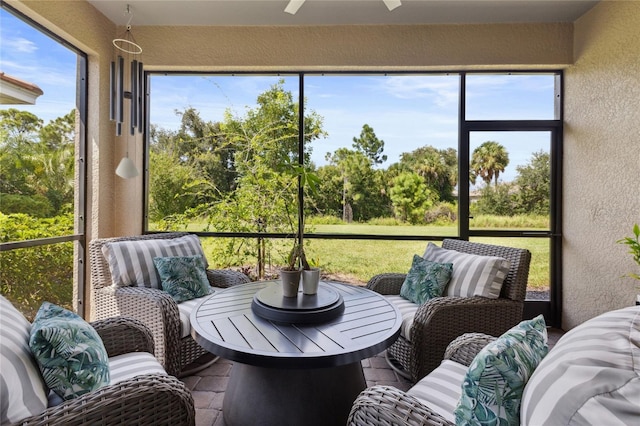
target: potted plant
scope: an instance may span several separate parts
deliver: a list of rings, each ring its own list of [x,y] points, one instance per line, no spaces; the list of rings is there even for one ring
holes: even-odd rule
[[[633,237],[625,237],[617,241],[617,243],[624,244],[629,247],[629,252],[632,256],[635,262],[640,266],[640,226],[636,223],[633,228]],[[632,278],[640,281],[640,274],[631,272],[624,275],[623,276]],[[640,293],[636,297],[636,305],[640,305]],[[636,285],[636,289],[640,289],[640,284]]]
[[[304,245],[304,225],[301,220],[299,227],[295,233],[294,244],[288,256],[286,265],[280,269],[280,275],[283,286],[283,295],[286,297],[293,297],[297,296],[301,275],[306,271],[314,270],[307,260]],[[316,194],[320,179],[303,165],[286,162],[280,165],[284,172],[299,179],[300,184],[300,188],[308,187],[311,194]],[[308,285],[305,294],[315,294],[317,291],[317,282],[313,291],[312,276],[317,275],[319,282],[319,269],[315,268],[317,273],[307,274],[311,276],[307,279]],[[293,213],[287,208],[287,215],[292,232],[295,228],[293,222]],[[303,217],[303,206],[299,205],[298,211],[299,217]]]
[[[294,245],[287,258],[287,264],[280,269],[280,276],[283,288],[283,296],[288,297],[296,297],[297,295],[302,272],[300,265],[308,264],[306,258],[303,248],[297,236],[294,241]]]
[[[305,257],[303,263],[302,280],[303,290],[303,294],[308,295],[313,295],[317,294],[320,279],[320,275],[321,271],[319,267],[319,261],[316,259],[307,261]]]

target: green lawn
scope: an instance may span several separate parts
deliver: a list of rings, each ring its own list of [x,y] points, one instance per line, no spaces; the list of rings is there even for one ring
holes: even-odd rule
[[[308,239],[305,244],[310,257],[319,258],[323,269],[330,273],[344,274],[352,280],[358,282],[365,282],[375,274],[387,272],[407,272],[411,265],[413,254],[423,254],[427,244],[425,241],[390,241],[368,240],[332,240]],[[532,253],[528,287],[532,290],[543,290],[549,287],[549,240],[541,238],[473,238],[471,241],[529,249]],[[378,226],[351,224],[347,225],[315,225],[315,233],[352,233],[398,235],[405,234],[451,236],[456,235],[456,229],[452,227],[413,227],[409,230],[401,226]]]
[[[309,259],[318,259],[323,272],[333,279],[354,283],[364,284],[375,274],[387,272],[399,272],[404,273],[408,271],[414,254],[422,255],[427,245],[426,241],[343,240],[306,239],[305,245]],[[549,259],[550,253],[549,240],[544,238],[475,238],[471,240],[490,244],[503,245],[530,249],[532,256],[528,286],[530,290],[547,290],[549,286]],[[418,226],[381,226],[362,224],[346,224],[344,225],[314,225],[312,232],[317,234],[328,233],[387,235],[419,235],[456,236],[456,227]],[[215,263],[215,242],[211,239],[204,239],[203,245],[210,262]],[[278,266],[285,259],[282,254],[273,254],[272,266]],[[284,242],[281,253],[285,252],[290,243]],[[223,239],[218,239],[217,243],[223,243]],[[189,227],[193,231],[197,229]]]

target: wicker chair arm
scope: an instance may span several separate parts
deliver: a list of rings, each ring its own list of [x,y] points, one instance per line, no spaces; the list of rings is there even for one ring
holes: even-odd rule
[[[115,288],[112,286],[96,291],[96,302],[99,306],[99,319],[120,316],[137,319],[149,327],[154,338],[155,356],[163,365],[168,373],[172,375],[178,375],[180,368],[180,332],[181,328],[179,311],[176,303],[169,294],[161,290],[142,287],[121,287]]]
[[[45,410],[42,414],[25,419],[18,424],[31,426],[58,425],[70,426],[81,425],[116,425],[129,424],[152,425],[195,425],[195,413],[193,397],[190,392],[182,382],[171,376],[155,374],[139,375],[113,385],[105,386],[99,389]]]
[[[222,270],[206,270],[207,277],[211,286],[216,287],[223,288],[227,288],[239,284],[247,283],[251,282],[250,278],[242,272],[238,271],[224,269]]]
[[[154,344],[153,337],[150,330],[142,322],[132,318],[117,317],[92,322],[91,324],[101,337],[107,351],[109,357],[117,356],[123,354],[133,352],[145,352],[154,353]]]
[[[459,297],[440,297],[432,299],[421,305],[415,315],[411,331],[411,376],[413,381],[417,381],[438,366],[444,356],[445,349],[456,338],[466,333],[475,332],[496,336],[500,335],[520,321],[522,313],[523,302],[503,298],[493,299],[478,297],[463,298]]]
[[[414,328],[440,317],[445,317],[447,320],[448,314],[467,317],[467,320],[477,315],[477,311],[492,309],[499,310],[523,305],[519,302],[504,298],[491,299],[477,296],[471,297],[452,297],[447,296],[432,298],[420,306],[414,318]],[[477,318],[479,322],[486,321],[481,318]],[[465,332],[457,334],[456,337],[465,333]],[[479,324],[469,324],[475,326]],[[479,332],[475,330],[472,332]]]
[[[348,426],[371,426],[378,425],[385,426],[408,425],[423,426],[421,425],[451,426],[451,423],[432,411],[415,398],[394,387],[377,385],[366,389],[360,393],[353,405],[347,422]]]
[[[366,286],[369,289],[384,295],[400,295],[400,289],[405,279],[406,274],[396,273],[385,273],[374,276],[370,279]]]
[[[445,352],[444,359],[449,359],[464,365],[469,366],[477,354],[488,344],[496,340],[496,337],[481,333],[466,333],[452,341],[447,348]]]

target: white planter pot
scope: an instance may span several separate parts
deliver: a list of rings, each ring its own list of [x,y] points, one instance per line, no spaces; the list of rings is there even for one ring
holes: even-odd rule
[[[280,276],[282,284],[282,291],[284,297],[297,297],[300,282],[301,274],[302,270],[290,271],[280,270]]]
[[[313,268],[309,270],[303,270],[302,273],[303,293],[307,295],[312,295],[317,294],[320,277],[320,268]]]

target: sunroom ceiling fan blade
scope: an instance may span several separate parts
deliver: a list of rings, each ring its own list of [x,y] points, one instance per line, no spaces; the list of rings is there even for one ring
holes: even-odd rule
[[[290,0],[286,7],[284,11],[290,14],[295,15],[306,0]],[[391,11],[402,5],[401,4],[401,0],[383,0],[384,4],[385,4],[389,11]]]
[[[295,15],[296,13],[305,1],[306,0],[290,0],[284,11],[290,14]]]
[[[389,11],[391,11],[400,6],[401,6],[401,0],[383,0]]]

